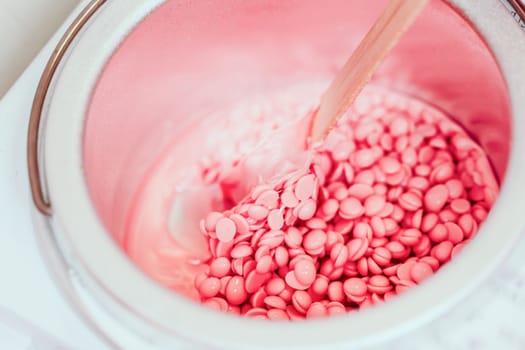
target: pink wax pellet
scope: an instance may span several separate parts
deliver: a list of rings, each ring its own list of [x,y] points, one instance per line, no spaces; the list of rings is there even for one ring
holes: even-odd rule
[[[216,223],[215,228],[216,234],[218,239],[223,242],[227,242],[232,241],[234,237],[237,229],[235,223],[231,219],[223,217],[219,219]]]
[[[211,277],[206,279],[200,283],[199,290],[200,294],[205,298],[210,298],[216,296],[219,292],[221,284],[219,279],[215,277]]]
[[[301,201],[303,201],[311,197],[314,191],[315,182],[315,178],[313,174],[309,174],[302,177],[297,181],[295,188],[295,197]]]
[[[455,198],[450,204],[450,206],[453,211],[458,214],[464,214],[468,212],[469,212],[471,206],[469,201],[465,199],[461,198]]]
[[[313,252],[318,251],[318,250],[323,248],[327,240],[327,236],[325,231],[320,230],[313,230],[304,236],[303,243],[304,248],[308,251],[312,251]]]
[[[292,191],[285,191],[281,196],[281,200],[283,204],[284,207],[292,208],[296,207],[299,203],[299,201],[295,195]]]
[[[210,212],[206,217],[204,221],[205,223],[205,227],[207,231],[211,231],[215,230],[216,225],[218,220],[224,217],[225,216],[221,213],[217,212]]]
[[[235,276],[231,278],[226,287],[226,298],[228,302],[232,305],[240,305],[246,300],[248,295],[245,289],[244,284],[244,279],[239,276]]]
[[[418,229],[410,228],[401,232],[401,235],[399,236],[399,240],[403,245],[408,246],[413,246],[417,244],[420,240],[421,236],[422,236],[421,233]]]
[[[282,267],[286,266],[289,260],[289,251],[285,248],[282,246],[280,246],[275,249],[275,254],[274,258],[276,263],[278,267]]]
[[[225,257],[220,257],[211,262],[210,267],[210,274],[215,277],[219,277],[220,278],[225,276],[229,273],[231,264],[229,259]]]
[[[424,197],[424,203],[426,209],[432,212],[436,212],[442,209],[448,198],[448,190],[446,186],[440,184],[432,187],[427,192]]]
[[[294,273],[296,278],[298,282],[304,285],[310,285],[314,282],[316,275],[316,270],[314,265],[311,261],[305,260],[301,260],[295,265],[294,269]]]
[[[339,267],[344,266],[348,259],[349,255],[348,248],[342,243],[336,243],[332,248],[330,252],[330,257],[333,261],[334,267]]]
[[[273,296],[267,296],[264,300],[264,302],[268,308],[274,308],[284,310],[286,309],[286,303],[284,300],[277,296],[271,295]]]
[[[245,288],[248,293],[253,293],[263,286],[266,280],[268,280],[268,273],[261,274],[254,270],[247,274],[247,276],[245,282]],[[229,286],[229,281],[228,284]]]
[[[380,275],[373,275],[368,282],[368,290],[373,293],[383,294],[391,290],[392,288],[391,284],[388,278],[384,276]]]
[[[351,185],[348,189],[348,195],[352,197],[354,197],[360,200],[363,200],[375,193],[374,192],[373,188],[369,185],[360,183],[358,183]]]
[[[352,240],[347,244],[347,248],[349,253],[349,258],[351,261],[355,261],[359,259],[365,254],[367,249],[368,249],[368,240],[365,238],[356,238]]]
[[[355,278],[350,278],[345,281],[343,285],[344,289],[344,293],[349,297],[361,297],[365,295],[367,291],[367,287],[366,283],[361,280],[363,279]]]
[[[274,209],[269,212],[268,217],[268,225],[271,230],[280,230],[284,224],[284,218],[282,212],[278,209]]]
[[[384,196],[378,195],[373,195],[365,199],[364,206],[365,210],[365,214],[369,216],[373,216],[381,212],[385,206],[386,204],[386,200]]]
[[[411,269],[410,272],[410,276],[414,282],[419,283],[420,283],[425,279],[432,275],[433,273],[431,266],[426,263],[422,262],[418,262],[414,264],[413,264]]]
[[[446,226],[442,224],[437,224],[437,225],[433,227],[431,231],[429,232],[428,237],[434,242],[438,243],[443,241],[447,239],[448,237],[448,230]]]
[[[318,295],[323,295],[327,292],[329,283],[329,279],[326,276],[322,275],[318,275],[316,279],[312,285],[312,291]]]
[[[343,283],[340,281],[334,281],[329,284],[327,293],[330,300],[342,302],[344,300],[345,296],[343,288]]]
[[[431,255],[441,262],[442,263],[443,263],[449,260],[450,258],[453,247],[453,243],[449,241],[444,241],[433,247],[431,251]]]
[[[339,210],[341,214],[344,218],[350,219],[354,219],[360,217],[364,212],[364,208],[360,201],[353,197],[351,197],[344,200],[340,203]]]
[[[283,279],[279,278],[280,277],[277,277],[270,279],[267,283],[265,288],[268,295],[277,295],[279,294],[285,289],[286,285]]]
[[[287,313],[283,310],[273,308],[275,309],[272,309],[268,310],[267,315],[270,320],[289,320],[289,317]]]
[[[406,210],[413,211],[418,210],[422,205],[422,201],[420,197],[415,193],[410,191],[405,193],[404,193],[400,196],[398,201],[400,206],[404,209]]]
[[[378,247],[374,249],[372,256],[372,258],[375,262],[377,264],[380,266],[388,266],[390,263],[392,257],[391,252],[386,248],[382,247]]]
[[[292,303],[296,310],[303,314],[305,314],[309,308],[312,303],[312,299],[309,293],[305,291],[295,291],[292,296]]]
[[[373,152],[369,149],[361,149],[355,153],[355,163],[358,167],[365,168],[370,166],[376,161],[376,157],[375,157]]]
[[[327,309],[322,303],[318,302],[313,302],[315,303],[312,303],[307,312],[306,315],[307,318],[317,318],[326,316],[328,314],[328,310]]]
[[[297,207],[298,211],[298,217],[302,220],[307,220],[313,217],[317,208],[316,205],[315,201],[311,200],[313,199],[308,199],[302,203]]]
[[[232,249],[231,253],[230,253],[232,258],[237,259],[246,257],[250,256],[253,252],[253,251],[252,247],[246,244],[247,245],[238,245]]]
[[[260,274],[264,274],[271,271],[272,260],[271,256],[267,255],[266,255],[257,260],[256,271]]]
[[[267,208],[261,205],[254,205],[249,207],[248,211],[249,217],[254,219],[257,220],[261,220],[267,217],[268,213],[269,212]]]

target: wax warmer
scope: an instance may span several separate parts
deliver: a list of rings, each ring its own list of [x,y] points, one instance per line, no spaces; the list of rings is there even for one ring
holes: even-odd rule
[[[525,150],[525,72],[522,61],[525,56],[525,36],[499,1],[432,1],[373,78],[373,85],[418,99],[454,117],[486,151],[501,184],[501,192],[480,232],[459,256],[422,285],[383,305],[338,317],[287,323],[246,319],[209,310],[157,284],[132,263],[120,247],[126,239],[125,234],[136,196],[153,166],[192,122],[212,111],[229,109],[238,103],[316,81],[312,96],[320,94],[384,7],[387,1],[275,1],[95,0],[89,3],[62,39],[44,73],[35,100],[29,133],[29,165],[39,236],[50,265],[77,308],[111,345],[128,348],[190,346],[194,348],[316,348],[360,346],[382,341],[438,316],[463,298],[493,270],[510,249],[524,222],[525,190],[520,181],[525,168],[522,154]]]

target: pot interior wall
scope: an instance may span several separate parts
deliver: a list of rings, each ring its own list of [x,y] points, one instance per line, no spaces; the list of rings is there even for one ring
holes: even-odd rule
[[[95,87],[87,110],[84,139],[85,174],[93,202],[104,224],[117,242],[121,242],[133,201],[151,166],[192,121],[216,110],[224,110],[239,102],[314,80],[320,81],[318,95],[355,47],[387,1],[336,0],[198,1],[169,0],[147,17],[125,38],[105,66]],[[510,132],[510,109],[504,80],[493,57],[482,40],[466,21],[445,3],[435,0],[428,7],[375,75],[374,84],[416,97],[454,116],[480,143],[487,152],[499,178],[503,178],[508,157]]]

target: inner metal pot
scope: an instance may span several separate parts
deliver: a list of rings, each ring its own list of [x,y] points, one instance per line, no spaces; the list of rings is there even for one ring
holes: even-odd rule
[[[35,103],[35,113],[45,99],[39,152],[49,205],[38,196],[39,184],[35,171],[31,172],[37,205],[46,216],[36,215],[43,240],[53,241],[52,246],[77,276],[83,289],[118,321],[160,347],[183,343],[230,348],[318,348],[368,344],[381,341],[435,317],[473,290],[505,256],[524,224],[525,188],[520,184],[525,165],[519,154],[525,151],[525,71],[521,62],[525,54],[525,36],[497,0],[473,2],[466,0],[432,1],[373,78],[373,84],[420,99],[453,116],[485,149],[500,181],[502,190],[479,234],[457,258],[424,284],[386,304],[348,315],[312,321],[285,323],[243,319],[211,311],[159,286],[132,263],[120,248],[134,198],[151,166],[191,121],[210,111],[228,108],[237,102],[313,80],[320,81],[318,96],[382,10],[387,1],[277,1],[244,2],[238,1],[116,0],[92,2],[70,31],[76,36],[47,91],[44,80]],[[33,117],[29,143],[35,145],[38,119]],[[37,161],[30,157],[33,171]]]

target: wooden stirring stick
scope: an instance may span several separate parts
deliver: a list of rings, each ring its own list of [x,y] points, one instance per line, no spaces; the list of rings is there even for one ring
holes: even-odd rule
[[[332,82],[328,89],[321,98],[320,107],[313,119],[310,133],[312,143],[325,137],[329,130],[335,125],[337,121],[351,105],[364,86],[370,79],[380,64],[417,17],[429,0],[391,0],[382,14],[377,20]]]

